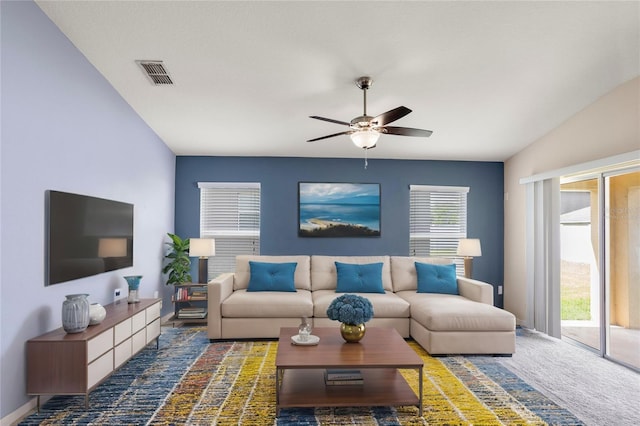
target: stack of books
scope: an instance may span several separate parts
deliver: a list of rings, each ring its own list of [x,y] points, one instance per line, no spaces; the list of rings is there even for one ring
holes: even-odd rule
[[[325,385],[363,385],[363,378],[362,374],[360,370],[340,369],[326,369],[325,372]]]
[[[191,287],[190,300],[207,300],[207,289],[206,285],[201,287]]]
[[[206,318],[207,312],[206,308],[202,307],[183,307],[178,312],[178,319],[202,319]]]
[[[192,300],[207,300],[207,286],[198,286],[196,287],[177,287],[175,295],[173,297],[173,301],[180,302]]]

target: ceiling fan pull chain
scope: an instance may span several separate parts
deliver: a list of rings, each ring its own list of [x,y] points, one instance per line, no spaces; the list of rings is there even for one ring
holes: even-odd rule
[[[366,171],[368,164],[367,157],[368,149],[366,148],[364,148],[365,154],[364,168]]]

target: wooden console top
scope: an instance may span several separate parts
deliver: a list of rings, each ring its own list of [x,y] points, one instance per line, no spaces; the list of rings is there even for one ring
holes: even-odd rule
[[[139,303],[128,304],[125,298],[118,301],[104,306],[106,313],[105,319],[99,324],[95,325],[91,325],[84,331],[80,333],[66,333],[62,327],[28,340],[32,342],[53,341],[63,340],[68,341],[75,341],[88,340],[113,327],[124,320],[138,313],[143,311],[150,306],[160,301],[160,299],[141,299]]]

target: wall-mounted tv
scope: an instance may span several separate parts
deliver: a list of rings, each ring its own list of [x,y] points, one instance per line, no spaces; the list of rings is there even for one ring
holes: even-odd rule
[[[51,285],[119,269],[133,266],[133,204],[76,194],[50,190],[46,194],[46,222],[47,242],[45,285]]]

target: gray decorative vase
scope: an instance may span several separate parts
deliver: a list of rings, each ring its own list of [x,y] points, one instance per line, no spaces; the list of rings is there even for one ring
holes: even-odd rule
[[[65,295],[66,299],[63,303],[62,308],[62,319],[63,329],[68,333],[79,333],[84,331],[88,327],[90,320],[90,304],[87,298],[89,294],[73,294],[71,295]]]

